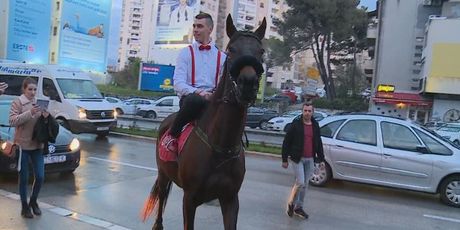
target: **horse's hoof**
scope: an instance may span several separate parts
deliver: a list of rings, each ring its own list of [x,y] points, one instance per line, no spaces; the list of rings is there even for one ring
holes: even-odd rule
[[[153,227],[152,226],[152,230],[163,230],[163,225],[160,223],[161,224],[155,223]]]

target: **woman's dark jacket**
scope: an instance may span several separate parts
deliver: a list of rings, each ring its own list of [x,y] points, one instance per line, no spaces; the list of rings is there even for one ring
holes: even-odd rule
[[[294,119],[287,131],[283,142],[282,149],[282,161],[287,162],[289,158],[296,163],[298,163],[303,155],[304,141],[304,127],[302,115]],[[313,141],[314,161],[317,163],[324,161],[323,147],[320,134],[320,128],[318,123],[313,117],[311,118],[313,133]]]
[[[46,119],[43,115],[41,116],[40,116],[36,123],[34,127],[32,138],[33,139],[40,143],[44,144],[43,154],[48,154],[48,142],[55,143],[57,137],[59,132],[59,126],[56,120],[50,114]]]

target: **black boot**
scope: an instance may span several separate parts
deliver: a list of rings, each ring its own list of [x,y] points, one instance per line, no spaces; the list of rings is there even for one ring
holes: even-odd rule
[[[33,216],[30,209],[29,205],[25,202],[22,203],[22,208],[21,215],[25,218],[33,218]]]
[[[38,216],[41,215],[42,212],[41,211],[35,198],[34,200],[31,199],[29,203],[29,205],[32,210],[34,214]]]

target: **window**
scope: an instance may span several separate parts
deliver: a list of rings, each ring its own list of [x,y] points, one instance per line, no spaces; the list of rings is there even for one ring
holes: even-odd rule
[[[321,128],[320,130],[321,136],[326,137],[332,138],[339,127],[345,120],[340,120],[336,121],[329,123]]]
[[[114,99],[110,98],[106,98],[107,101],[111,103],[117,103],[118,101]]]
[[[452,151],[433,138],[426,134],[416,129],[415,130],[416,134],[417,133],[431,153],[435,154],[446,155],[452,155]]]
[[[264,8],[264,3],[262,2],[260,2],[260,8]]]
[[[8,85],[8,87],[3,94],[8,95],[20,96],[22,93],[22,83],[25,78],[31,76],[26,76],[8,75],[0,75],[0,77],[1,81],[7,83]],[[38,82],[38,77],[31,77],[37,82]]]
[[[351,120],[344,125],[341,129],[337,135],[338,140],[348,141],[358,143],[372,145],[376,145],[377,141],[376,140],[376,122],[372,120]]]
[[[412,151],[416,152],[417,151],[416,147],[421,145],[421,144],[415,135],[408,127],[398,124],[387,122],[382,122],[381,127],[382,125],[382,132],[383,144],[385,148],[399,149],[402,150]]]
[[[166,99],[164,100],[159,103],[158,102],[158,106],[173,106],[173,99]]]
[[[57,95],[57,91],[58,92],[53,81],[52,80],[48,78],[44,78],[43,81],[43,95],[49,97],[53,94],[56,95]]]

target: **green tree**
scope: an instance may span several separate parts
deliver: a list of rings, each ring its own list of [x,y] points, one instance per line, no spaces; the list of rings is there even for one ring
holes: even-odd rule
[[[113,83],[118,86],[131,89],[138,89],[139,75],[141,59],[136,57],[132,57],[128,59],[129,61],[128,65],[124,70],[117,72],[113,74]]]
[[[328,99],[332,99],[336,97],[334,81],[332,77],[331,55],[338,50],[333,50],[334,44],[341,44],[356,35],[356,33],[362,31],[362,23],[366,20],[366,15],[363,9],[358,9],[359,0],[285,0],[290,8],[285,12],[280,20],[275,20],[275,24],[279,27],[279,32],[283,37],[287,48],[295,52],[310,49],[313,51],[317,66],[326,90]]]

